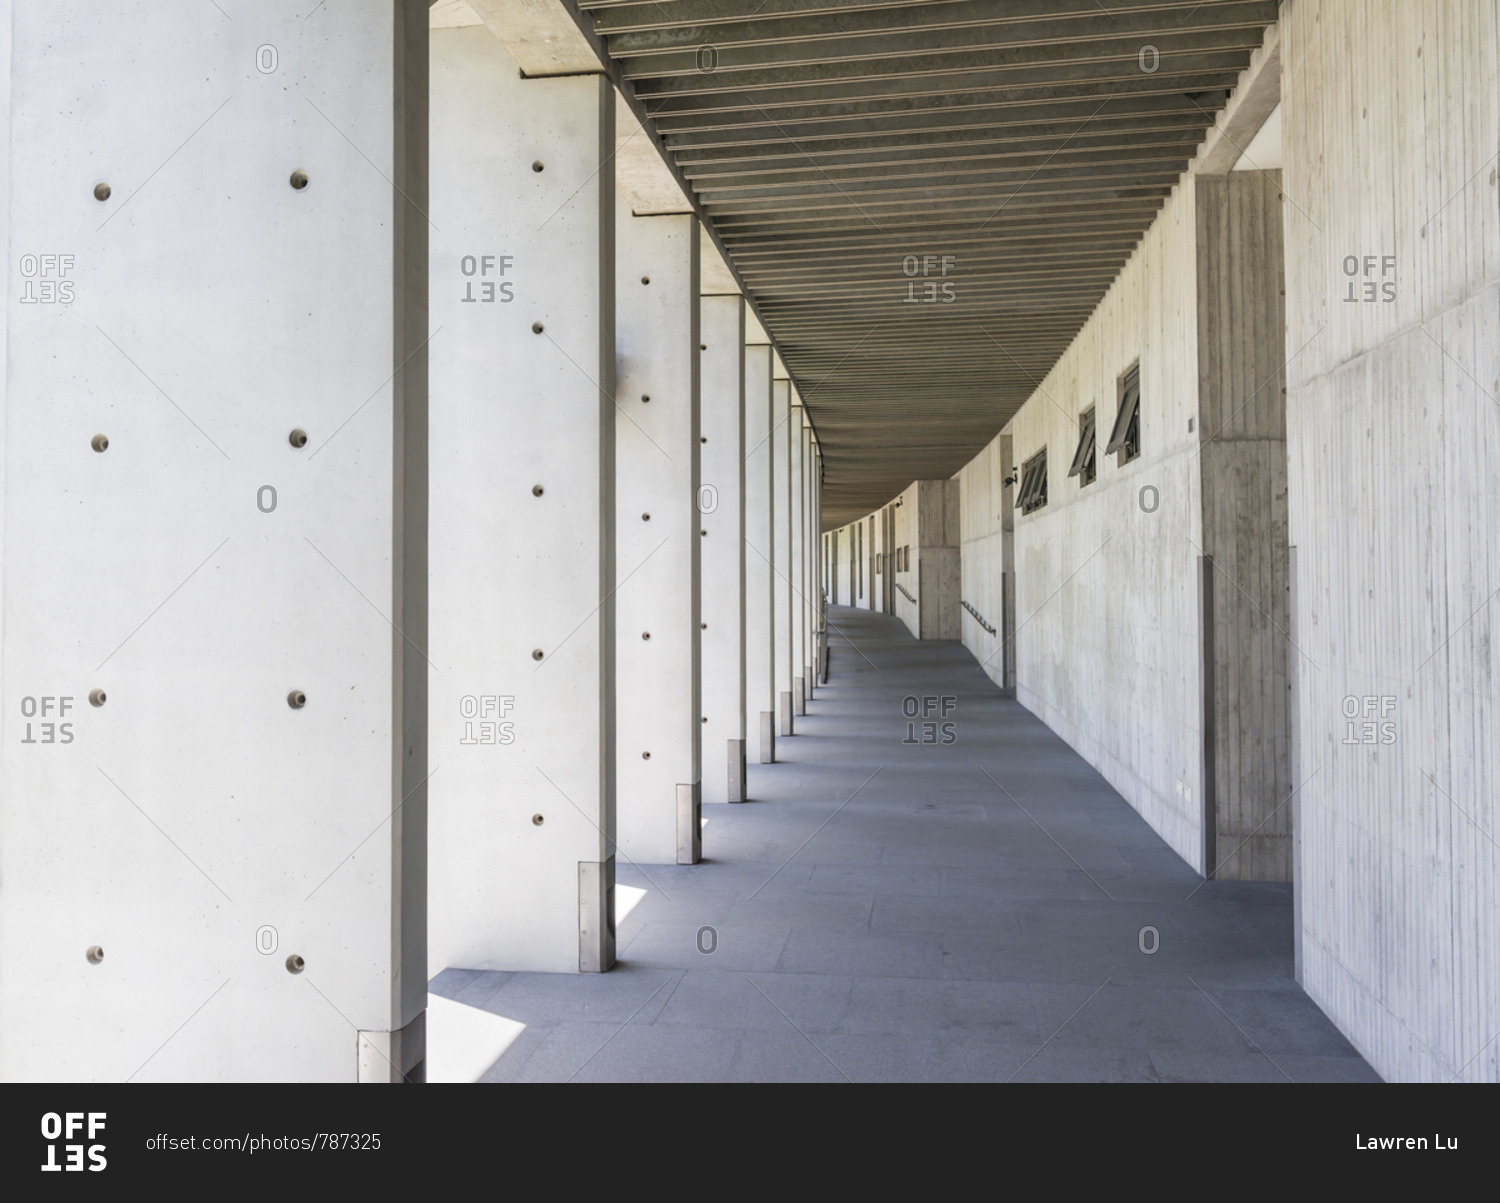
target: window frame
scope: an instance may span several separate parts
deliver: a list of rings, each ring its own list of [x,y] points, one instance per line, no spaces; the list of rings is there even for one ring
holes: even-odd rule
[[[1109,444],[1105,448],[1105,455],[1117,454],[1117,465],[1122,466],[1141,456],[1140,433],[1141,389],[1140,384],[1140,362],[1138,361],[1119,377],[1117,384],[1118,400],[1116,417]]]
[[[1097,480],[1097,449],[1096,407],[1091,406],[1079,416],[1080,437],[1068,475],[1070,479],[1076,476],[1080,477],[1080,488],[1087,486]]]
[[[1023,515],[1031,514],[1047,505],[1048,500],[1047,477],[1047,449],[1045,444],[1040,450],[1023,463],[1021,484],[1016,503]]]

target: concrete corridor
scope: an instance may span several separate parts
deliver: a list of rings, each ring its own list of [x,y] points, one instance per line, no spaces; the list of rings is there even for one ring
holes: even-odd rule
[[[483,1081],[1378,1081],[1378,1076],[1294,982],[1290,886],[1202,882],[1096,772],[1019,704],[1003,696],[958,643],[918,642],[893,618],[837,606],[830,609],[831,672],[791,739],[778,740],[778,765],[750,767],[750,804],[705,806],[704,863],[694,867],[619,865],[620,896],[640,899],[618,923],[618,966],[607,974],[578,976],[445,970],[431,984],[435,994],[526,1025]],[[947,697],[948,714],[908,719],[906,709]]]

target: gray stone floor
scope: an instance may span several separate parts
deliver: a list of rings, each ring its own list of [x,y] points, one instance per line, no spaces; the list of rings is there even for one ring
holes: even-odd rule
[[[1291,889],[1272,884],[1202,883],[1097,773],[1019,704],[1002,696],[960,644],[917,642],[892,618],[833,607],[831,675],[790,739],[778,740],[778,765],[750,767],[750,804],[705,806],[704,863],[696,867],[619,865],[618,882],[647,892],[618,928],[618,967],[597,977],[446,970],[432,982],[433,993],[526,1023],[526,1029],[484,1076],[483,1081],[1379,1081],[1378,1077],[1292,979]],[[912,745],[902,705],[907,696],[952,697],[953,744]]]

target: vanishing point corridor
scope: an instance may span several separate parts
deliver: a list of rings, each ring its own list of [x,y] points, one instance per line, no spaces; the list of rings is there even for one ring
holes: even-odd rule
[[[434,993],[526,1025],[483,1081],[1379,1081],[1378,1077],[1293,980],[1292,897],[1290,884],[1202,881],[1078,754],[990,681],[962,645],[913,639],[896,618],[845,607],[830,607],[830,673],[773,766],[751,766],[749,804],[705,806],[702,865],[619,867],[620,893],[640,900],[618,923],[618,964],[608,975],[563,975],[446,970],[433,981]]]

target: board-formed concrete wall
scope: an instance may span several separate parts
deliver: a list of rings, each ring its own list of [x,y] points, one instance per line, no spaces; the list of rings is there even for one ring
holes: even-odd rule
[[[1014,472],[1046,447],[1049,482],[1047,506],[1028,515],[1013,512],[1015,576],[1014,646],[1017,697],[1090,762],[1185,860],[1202,869],[1202,750],[1199,629],[1200,465],[1196,427],[1198,375],[1195,180],[1187,176],[1178,187],[1079,335],[1000,436],[958,473],[964,507],[964,597],[1002,631],[1003,515],[1020,484],[1001,490],[1002,438],[1012,439]],[[1138,360],[1141,366],[1141,456],[1122,466],[1104,452],[1119,404],[1119,378]],[[1079,438],[1078,416],[1095,406],[1098,435],[1097,479],[1086,487],[1067,475]],[[965,613],[961,637],[992,678],[1004,685],[1000,642]]]
[[[960,558],[961,532],[959,483],[954,480],[915,481],[887,506],[824,535],[825,552],[834,567],[829,595],[835,604],[883,611],[888,590],[894,611],[917,639],[958,639],[960,627]],[[894,586],[886,584],[887,573],[894,577]]]
[[[1010,526],[1011,492],[1003,487],[1002,448],[999,436],[957,476],[960,500],[960,538],[961,604],[959,636],[991,678],[1004,687],[1005,646],[1004,541]]]
[[[1287,881],[1291,874],[1285,414],[1281,374],[1284,338],[1280,172],[1254,170],[1216,178],[1187,175],[1076,340],[1003,432],[958,474],[964,500],[963,639],[996,682],[1007,686],[1012,669],[1018,698],[1089,760],[1189,863],[1210,876]],[[1106,452],[1131,366],[1140,365],[1140,456],[1125,464]],[[1025,465],[1046,450],[1047,502],[1029,515],[1015,508]],[[1089,409],[1095,413],[1096,480],[1069,475]]]
[[[1357,0],[1296,0],[1283,6],[1290,533],[1295,555],[1297,766],[1302,985],[1384,1077],[1405,1080],[1500,1080],[1500,931],[1497,878],[1500,641],[1496,640],[1500,575],[1500,496],[1492,475],[1500,454],[1500,217],[1497,213],[1497,5],[1476,0],[1381,5],[1379,21]]]

